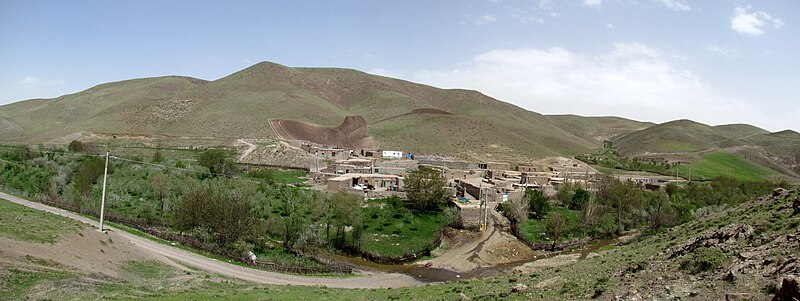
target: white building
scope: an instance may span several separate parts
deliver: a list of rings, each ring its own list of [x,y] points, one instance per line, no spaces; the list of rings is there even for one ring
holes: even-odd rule
[[[385,158],[395,158],[400,159],[403,157],[403,153],[400,151],[383,151],[382,153],[382,157]]]

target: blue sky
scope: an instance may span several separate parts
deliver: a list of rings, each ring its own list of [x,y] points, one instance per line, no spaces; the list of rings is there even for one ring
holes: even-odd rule
[[[552,114],[611,115],[656,122],[685,118],[711,124],[748,123],[775,131],[789,128],[800,131],[800,1],[577,0],[569,1],[513,1],[509,0],[449,1],[10,1],[0,0],[0,104],[31,98],[50,97],[77,92],[104,82],[151,76],[184,75],[214,80],[263,60],[298,67],[344,67],[449,88],[469,88],[537,112]]]

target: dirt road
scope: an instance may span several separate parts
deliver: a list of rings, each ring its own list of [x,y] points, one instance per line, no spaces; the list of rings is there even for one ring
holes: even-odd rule
[[[493,210],[489,210],[490,215],[489,221],[485,230],[481,232],[481,236],[470,241],[453,247],[440,256],[419,264],[424,264],[428,262],[432,263],[434,267],[447,269],[462,273],[481,268],[532,259],[543,254],[533,251],[525,245],[517,240],[513,235],[502,229],[508,226],[508,220],[499,213]]]
[[[247,141],[244,139],[240,138],[239,140],[238,138],[235,144],[242,144],[247,145],[247,147],[243,153],[239,156],[237,162],[241,162],[256,149],[256,145]]]
[[[110,227],[106,226],[107,229],[124,238],[143,252],[149,252],[163,256],[180,263],[209,272],[262,284],[294,285],[309,286],[324,286],[338,288],[379,288],[412,286],[421,285],[422,283],[407,275],[395,273],[365,273],[361,276],[344,278],[303,276],[284,274],[253,269],[224,262],[187,251],[159,243]],[[4,193],[0,192],[0,198],[34,209],[43,211],[73,219],[98,228],[98,222],[65,210],[29,201]]]

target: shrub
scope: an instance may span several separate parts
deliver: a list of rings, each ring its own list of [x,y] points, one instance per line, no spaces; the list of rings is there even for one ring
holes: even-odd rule
[[[723,252],[719,249],[715,247],[701,247],[696,249],[691,253],[687,255],[685,259],[681,263],[680,268],[690,273],[694,274],[706,271],[710,271],[715,269],[722,265],[727,259],[728,255]]]

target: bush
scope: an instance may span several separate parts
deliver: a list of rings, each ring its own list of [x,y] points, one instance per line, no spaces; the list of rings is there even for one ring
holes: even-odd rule
[[[719,249],[715,247],[701,247],[696,249],[691,253],[687,255],[685,259],[681,263],[680,268],[693,274],[714,270],[723,264],[727,259],[728,255],[723,252]]]
[[[540,220],[546,216],[551,209],[550,201],[544,195],[542,191],[533,189],[528,189],[525,193],[524,199],[528,200],[529,206],[529,217],[535,219]]]

